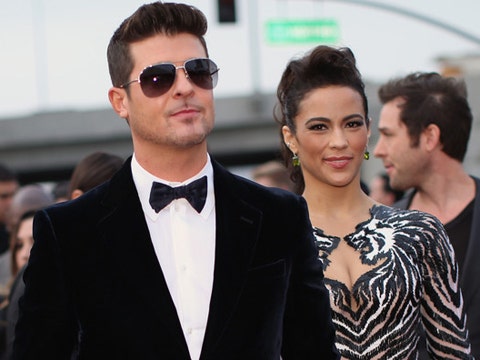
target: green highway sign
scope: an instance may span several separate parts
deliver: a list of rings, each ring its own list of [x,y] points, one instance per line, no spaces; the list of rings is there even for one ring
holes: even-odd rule
[[[267,42],[271,44],[293,44],[316,43],[328,43],[332,44],[338,42],[340,38],[340,29],[336,20],[332,19],[309,19],[307,20],[271,20],[266,23],[266,34]]]

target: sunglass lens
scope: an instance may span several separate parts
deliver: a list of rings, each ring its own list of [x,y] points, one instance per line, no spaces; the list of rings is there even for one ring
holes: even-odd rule
[[[144,70],[140,76],[140,82],[142,90],[147,97],[157,97],[162,95],[168,91],[174,82],[175,78],[176,72],[175,66],[171,64],[159,64],[148,67]]]
[[[216,86],[218,79],[218,67],[212,60],[208,59],[193,59],[185,62],[185,68],[187,72],[189,77],[192,81],[196,85],[201,88],[210,90]]]

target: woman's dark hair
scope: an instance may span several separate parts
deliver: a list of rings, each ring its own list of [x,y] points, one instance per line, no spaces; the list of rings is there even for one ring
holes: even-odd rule
[[[69,197],[71,197],[73,191],[77,189],[86,192],[108,180],[120,169],[124,161],[121,157],[115,155],[102,152],[94,152],[81,160],[75,168],[71,177],[70,184]]]
[[[311,90],[333,86],[343,86],[348,87],[359,93],[363,101],[366,122],[369,127],[368,106],[364,83],[356,66],[356,62],[353,52],[348,48],[335,48],[322,45],[316,47],[306,55],[298,59],[291,60],[284,71],[277,89],[277,104],[274,111],[274,118],[280,126],[281,150],[285,164],[290,171],[291,177],[295,184],[295,192],[301,194],[305,187],[303,175],[300,166],[293,166],[291,160],[292,154],[284,142],[281,127],[288,126],[293,135],[297,132],[294,120],[298,113],[300,103]]]
[[[20,249],[17,245],[18,232],[23,221],[34,217],[37,210],[33,209],[25,212],[21,214],[12,231],[10,235],[10,259],[11,259],[10,263],[11,275],[14,279],[18,273],[21,269],[18,266],[16,259],[17,253]]]

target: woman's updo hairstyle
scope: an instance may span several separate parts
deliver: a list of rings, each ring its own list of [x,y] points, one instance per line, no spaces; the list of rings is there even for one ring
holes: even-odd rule
[[[311,90],[333,86],[346,86],[359,93],[362,98],[366,122],[369,127],[368,105],[365,88],[361,75],[356,66],[356,60],[351,50],[347,47],[337,48],[322,45],[316,47],[304,56],[290,61],[283,73],[277,89],[277,104],[274,110],[274,118],[280,126],[281,144],[282,153],[285,164],[290,170],[292,179],[296,185],[295,191],[300,194],[304,191],[304,180],[299,166],[293,167],[291,159],[293,154],[284,143],[281,128],[286,125],[294,135],[296,131],[294,120],[298,113],[300,103]]]

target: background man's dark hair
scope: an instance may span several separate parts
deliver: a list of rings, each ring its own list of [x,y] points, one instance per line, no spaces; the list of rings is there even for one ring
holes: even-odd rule
[[[400,107],[400,118],[407,128],[411,139],[411,146],[418,146],[420,136],[423,130],[431,124],[437,125],[440,130],[440,140],[443,146],[443,151],[449,156],[462,162],[466,154],[473,118],[471,110],[467,100],[467,89],[464,81],[453,77],[443,77],[439,74],[434,72],[428,73],[416,72],[402,78],[393,79],[379,88],[379,99],[384,104],[398,97],[402,98],[405,102]]]

